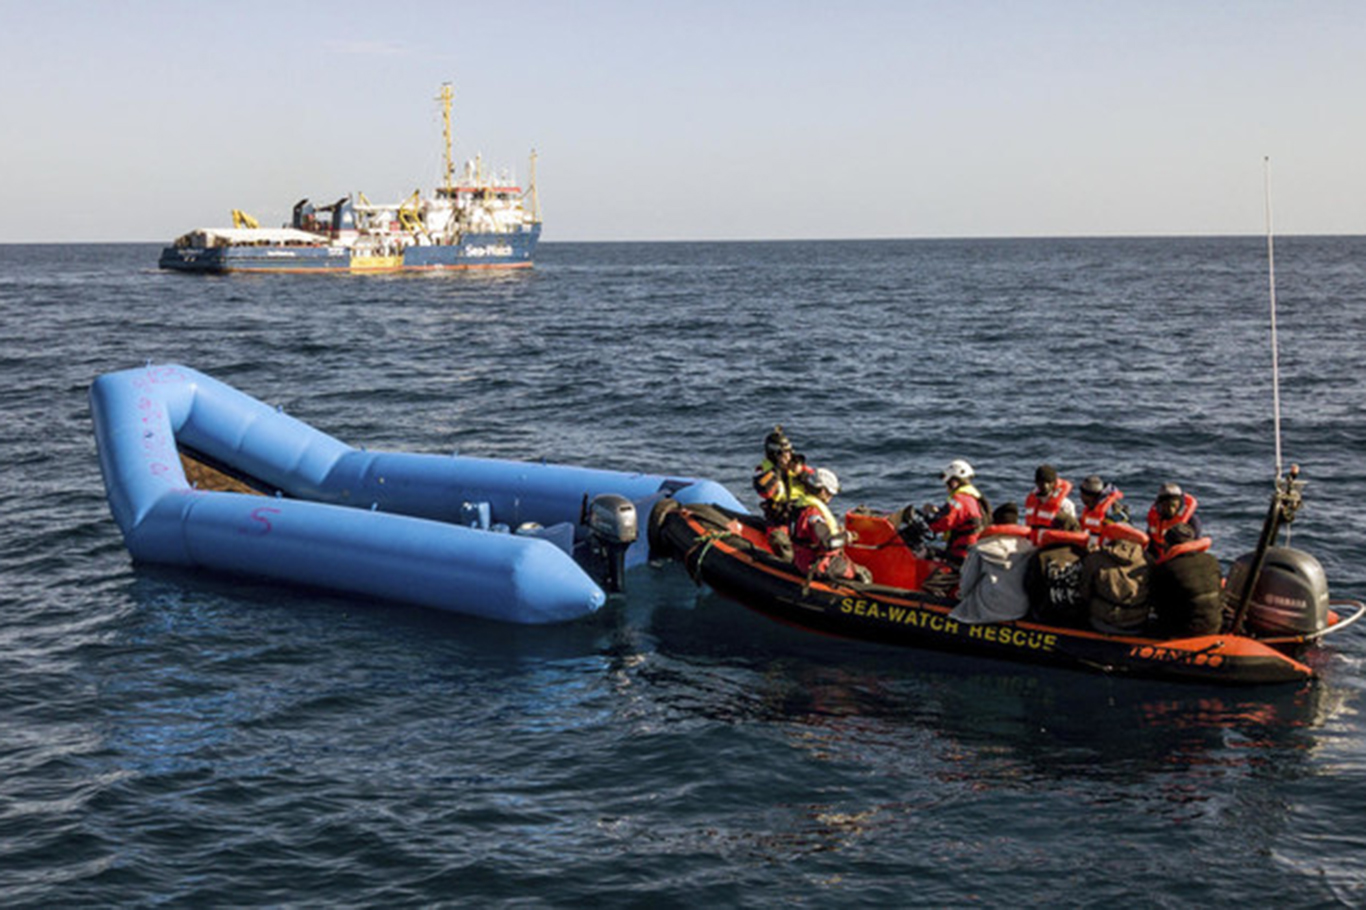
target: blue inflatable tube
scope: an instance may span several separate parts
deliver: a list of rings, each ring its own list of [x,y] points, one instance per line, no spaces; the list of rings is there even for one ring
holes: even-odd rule
[[[585,506],[602,493],[625,497],[644,516],[665,495],[684,503],[708,502],[743,509],[727,489],[711,481],[502,460],[361,451],[195,370],[179,365],[150,366],[99,376],[89,390],[100,463],[111,511],[134,560],[240,573],[521,623],[563,622],[592,613],[606,601],[604,591],[583,568]],[[197,490],[188,481],[179,455],[183,450],[275,491],[275,496]],[[639,565],[649,557],[643,537],[625,549],[624,566]],[[483,527],[545,527],[540,536],[493,532]]]

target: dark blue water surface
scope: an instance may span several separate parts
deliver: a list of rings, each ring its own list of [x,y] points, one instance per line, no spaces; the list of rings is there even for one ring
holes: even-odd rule
[[[155,360],[193,365],[354,444],[710,476],[749,500],[749,475],[769,426],[781,421],[813,462],[835,468],[847,484],[839,503],[890,506],[939,497],[938,468],[952,457],[972,460],[992,500],[1022,499],[1037,463],[1048,459],[1074,480],[1097,471],[1125,487],[1141,511],[1164,479],[1192,490],[1223,560],[1252,547],[1275,470],[1265,243],[1244,238],[687,244],[546,244],[533,272],[418,277],[194,277],[156,272],[156,246],[0,246],[0,510],[0,902],[7,906],[711,906],[1196,905],[1359,906],[1366,902],[1366,628],[1350,630],[1317,660],[1324,679],[1308,687],[1226,690],[1142,682],[834,641],[776,625],[699,589],[673,564],[638,570],[626,595],[583,624],[532,629],[213,576],[132,566],[105,503],[85,396],[94,376]],[[1285,454],[1312,482],[1294,540],[1322,559],[1337,597],[1366,595],[1366,352],[1366,238],[1283,238],[1277,248]]]

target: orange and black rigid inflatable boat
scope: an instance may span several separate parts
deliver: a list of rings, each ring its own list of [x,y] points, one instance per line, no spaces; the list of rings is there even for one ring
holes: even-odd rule
[[[845,548],[847,557],[871,570],[873,583],[809,578],[771,551],[762,519],[716,506],[661,501],[650,516],[649,529],[652,553],[680,560],[698,583],[773,619],[808,630],[870,642],[951,651],[1110,673],[1172,680],[1237,685],[1300,682],[1317,675],[1305,658],[1323,637],[1354,624],[1366,610],[1360,601],[1329,601],[1321,567],[1314,558],[1297,550],[1271,546],[1279,523],[1291,520],[1299,496],[1292,477],[1279,486],[1258,551],[1234,563],[1225,589],[1226,633],[1177,639],[1110,634],[1025,620],[971,625],[950,618],[956,600],[927,592],[925,582],[938,568],[889,516],[856,509],[845,517],[855,541]]]

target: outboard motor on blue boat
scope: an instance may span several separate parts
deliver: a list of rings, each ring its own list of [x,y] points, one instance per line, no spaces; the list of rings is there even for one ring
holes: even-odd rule
[[[1261,570],[1252,591],[1245,617],[1246,629],[1254,634],[1268,636],[1313,634],[1323,631],[1328,626],[1329,594],[1325,570],[1317,559],[1308,553],[1288,547],[1270,547],[1265,553]],[[1250,552],[1239,558],[1230,569],[1224,596],[1226,612],[1236,613],[1239,599],[1256,555]]]
[[[585,508],[584,522],[587,528],[588,555],[586,567],[590,575],[607,591],[616,593],[624,590],[625,576],[625,556],[629,546],[638,539],[639,533],[637,512],[633,502],[622,495],[609,493],[596,496]]]

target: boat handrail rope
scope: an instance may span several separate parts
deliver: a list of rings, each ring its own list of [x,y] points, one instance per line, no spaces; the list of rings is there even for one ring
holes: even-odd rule
[[[744,537],[728,529],[719,529],[700,536],[684,555],[683,561],[694,581],[700,583],[701,564],[704,558],[715,543],[727,537]],[[694,560],[693,553],[698,554]]]

